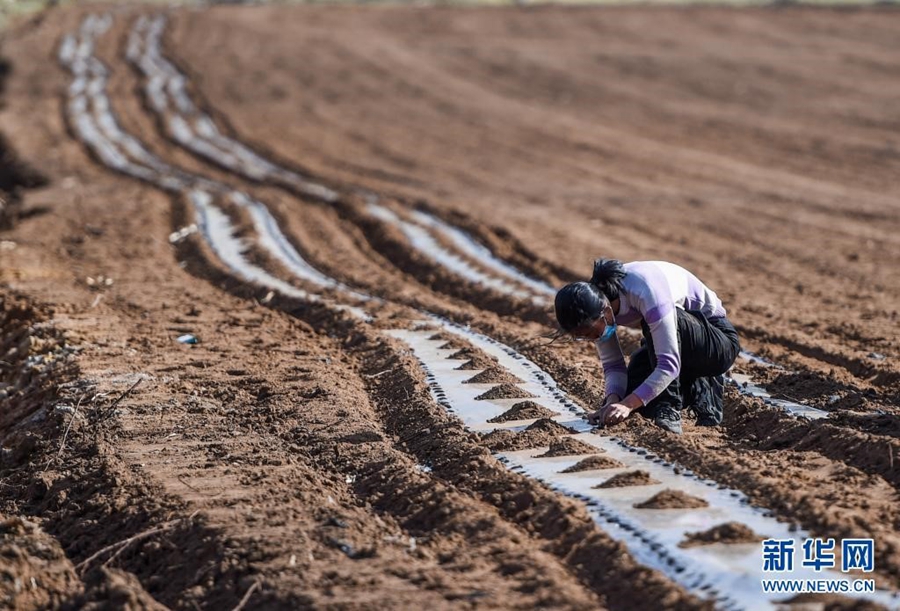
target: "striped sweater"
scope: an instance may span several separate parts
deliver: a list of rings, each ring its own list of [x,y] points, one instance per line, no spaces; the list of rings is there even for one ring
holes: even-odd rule
[[[651,375],[633,392],[645,405],[661,393],[680,373],[681,363],[677,337],[676,308],[701,311],[708,317],[723,317],[727,314],[718,296],[690,272],[672,263],[657,261],[626,262],[619,309],[615,316],[617,324],[641,329],[641,320],[645,321],[649,327],[656,355],[657,364]],[[614,394],[624,397],[627,385],[627,366],[617,337],[613,336],[609,341],[595,343],[604,371],[607,395]]]

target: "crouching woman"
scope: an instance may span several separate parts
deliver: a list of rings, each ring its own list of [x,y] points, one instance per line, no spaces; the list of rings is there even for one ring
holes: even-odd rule
[[[698,426],[715,426],[722,423],[724,376],[741,350],[738,335],[717,295],[686,269],[671,263],[653,261],[624,263],[611,259],[600,259],[595,262],[591,281],[569,284],[558,291],[555,300],[556,317],[562,331],[577,339],[594,341],[604,370],[607,394],[600,409],[588,414],[591,423],[607,425],[619,423],[636,411],[667,431],[680,434],[683,408],[694,413]],[[616,332],[618,325],[642,329],[642,346],[631,355],[627,366]]]

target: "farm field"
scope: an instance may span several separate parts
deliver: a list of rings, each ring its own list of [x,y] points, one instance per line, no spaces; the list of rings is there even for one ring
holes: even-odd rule
[[[900,185],[900,13],[892,7],[606,7],[230,6],[170,8],[100,4],[52,9],[21,20],[5,32],[0,53],[0,542],[0,608],[265,608],[867,609],[900,607]],[[681,263],[716,290],[740,332],[744,352],[731,373],[723,425],[672,435],[635,416],[615,427],[591,428],[582,416],[605,396],[603,370],[590,344],[550,342],[555,289],[588,276],[598,256]],[[874,571],[865,574],[878,590],[868,595],[764,593],[760,540],[873,539]],[[632,351],[640,338],[622,332],[619,340]]]

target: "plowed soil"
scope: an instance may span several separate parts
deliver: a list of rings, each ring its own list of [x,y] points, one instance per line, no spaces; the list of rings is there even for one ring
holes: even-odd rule
[[[117,9],[94,52],[107,68],[109,101],[120,124],[167,164],[226,183],[264,202],[290,243],[322,274],[384,300],[366,305],[374,320],[361,320],[322,301],[286,296],[237,276],[197,233],[171,244],[168,236],[197,221],[182,197],[109,170],[78,138],[65,110],[73,76],[56,61],[64,36],[77,32],[91,7],[54,8],[20,22],[3,34],[0,96],[0,291],[3,297],[0,380],[0,552],[13,560],[0,579],[0,606],[78,608],[118,599],[135,608],[432,608],[703,609],[711,606],[659,572],[640,564],[573,499],[506,468],[429,391],[426,374],[404,344],[381,332],[420,324],[425,309],[515,347],[551,374],[585,408],[604,397],[602,372],[591,345],[547,343],[552,307],[471,283],[413,249],[398,229],[375,223],[364,211],[372,197],[399,211],[424,210],[467,231],[495,255],[551,286],[588,275],[593,257],[672,260],[688,267],[720,294],[747,347],[784,367],[770,370],[739,363],[777,396],[829,410],[828,418],[806,422],[729,388],[724,425],[713,430],[686,424],[678,438],[634,417],[612,431],[627,441],[747,495],[751,503],[820,537],[874,537],[878,583],[900,587],[900,213],[900,69],[900,12],[886,6],[842,10],[803,7],[715,8],[229,6],[170,10],[163,47],[189,79],[188,90],[226,132],[271,159],[332,187],[341,197],[330,205],[271,180],[253,180],[185,150],[165,131],[143,95],[143,79],[125,58],[128,35],[141,8]],[[226,212],[249,245],[244,257],[281,279],[286,268],[253,241],[248,210],[232,205]],[[495,366],[493,358],[440,335],[472,371]],[[551,457],[592,452],[564,437],[552,440]],[[506,383],[488,391],[484,401],[531,395]],[[295,286],[333,296],[302,279]]]

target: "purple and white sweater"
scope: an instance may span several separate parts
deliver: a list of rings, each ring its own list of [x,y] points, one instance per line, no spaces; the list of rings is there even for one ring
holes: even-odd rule
[[[702,311],[708,318],[725,316],[726,312],[717,295],[686,269],[672,263],[657,261],[638,261],[624,264],[625,271],[618,312],[615,317],[617,324],[641,329],[641,321],[645,320],[649,327],[656,355],[656,367],[651,374],[634,392],[645,405],[662,392],[680,373],[681,361],[677,338],[676,308]],[[627,385],[627,369],[625,359],[617,337],[614,336],[605,342],[596,342],[596,348],[604,370],[607,395],[614,394],[624,398]]]

